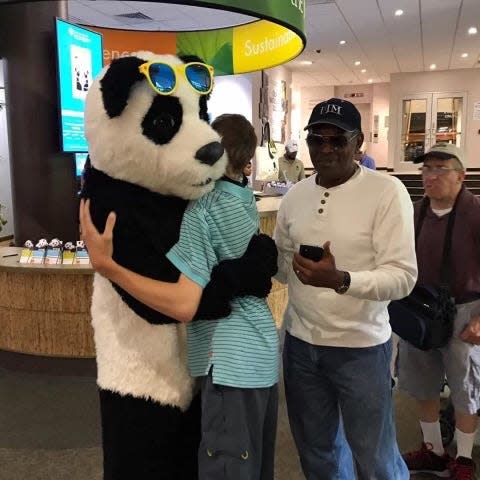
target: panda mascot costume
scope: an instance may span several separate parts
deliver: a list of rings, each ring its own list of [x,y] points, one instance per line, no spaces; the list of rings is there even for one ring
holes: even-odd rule
[[[193,58],[181,58],[171,55],[155,55],[149,52],[140,52],[113,61],[93,82],[86,99],[85,130],[89,146],[89,156],[84,173],[82,197],[90,199],[92,220],[101,232],[110,211],[116,211],[113,256],[116,262],[142,275],[174,283],[180,278],[178,271],[164,256],[178,240],[183,214],[189,200],[198,198],[212,189],[215,181],[224,174],[226,160],[219,136],[208,124],[207,97],[213,83],[212,68]],[[197,478],[197,453],[200,436],[200,406],[194,383],[187,369],[185,326],[139,302],[119,287],[95,273],[91,312],[95,339],[100,399],[105,480],[188,480]],[[258,235],[254,236],[243,258],[222,262],[213,269],[210,283],[205,288],[196,318],[217,319],[230,314],[229,301],[236,295],[266,296],[271,286],[270,277],[277,267],[272,265],[262,270],[262,260],[272,246]]]

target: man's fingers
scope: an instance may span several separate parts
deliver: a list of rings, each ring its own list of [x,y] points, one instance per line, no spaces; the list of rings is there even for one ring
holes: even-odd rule
[[[332,255],[330,249],[331,242],[330,241],[326,241],[323,245],[324,253],[326,255]]]
[[[294,257],[293,258],[295,263],[299,266],[306,269],[310,269],[314,267],[316,262],[313,262],[313,261],[302,256],[298,253],[294,253]]]

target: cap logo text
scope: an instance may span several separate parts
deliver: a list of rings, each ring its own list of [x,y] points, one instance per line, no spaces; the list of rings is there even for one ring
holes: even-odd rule
[[[338,115],[342,115],[342,106],[340,106],[332,104],[327,104],[326,106],[322,106],[320,110],[320,115],[324,115],[330,113],[334,113]]]

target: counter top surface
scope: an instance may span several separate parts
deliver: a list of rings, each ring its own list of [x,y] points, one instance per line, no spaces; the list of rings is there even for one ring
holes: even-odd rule
[[[19,264],[20,254],[23,248],[17,247],[0,247],[0,271],[10,271],[18,273],[25,273],[52,274],[90,274],[94,271],[91,265],[51,265]],[[263,196],[257,202],[257,207],[260,217],[265,217],[277,213],[283,196]]]
[[[266,216],[273,213],[277,213],[283,196],[265,196],[260,198],[257,202],[257,208],[259,213],[261,217]]]
[[[43,265],[21,264],[19,262],[20,254],[23,248],[15,247],[0,247],[0,271],[4,271],[18,273],[34,273],[51,275],[52,274],[86,274],[84,275],[92,274],[94,270],[91,265]]]

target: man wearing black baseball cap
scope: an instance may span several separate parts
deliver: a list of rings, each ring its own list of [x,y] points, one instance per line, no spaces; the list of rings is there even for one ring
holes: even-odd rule
[[[403,184],[397,178],[355,165],[354,154],[363,142],[360,113],[352,103],[336,98],[315,105],[306,128],[306,143],[317,174],[295,185],[284,198],[278,211],[275,238],[279,252],[279,280],[288,284],[289,302],[285,315],[286,334],[284,353],[284,372],[289,419],[305,476],[309,479],[319,478],[349,480],[355,478],[351,454],[355,459],[357,479],[407,480],[409,472],[398,450],[393,419],[390,376],[391,334],[387,310],[389,300],[405,297],[414,287],[417,272],[414,247],[412,203]],[[317,262],[296,254],[304,244],[323,247],[323,257]]]
[[[423,155],[413,161],[423,164],[421,168],[425,197],[414,204],[417,239],[418,281],[419,285],[441,285],[441,278],[443,251],[449,219],[455,210],[448,270],[448,283],[451,295],[455,298],[457,311],[453,329],[454,333],[452,338],[444,348],[420,351],[402,339],[399,344],[398,368],[399,388],[416,398],[418,417],[424,439],[419,450],[406,453],[404,458],[411,472],[421,471],[458,480],[470,480],[475,478],[472,452],[478,421],[477,412],[480,408],[480,249],[480,200],[463,186],[465,175],[464,151],[454,144],[439,143],[434,145]],[[457,455],[454,461],[444,450],[439,419],[440,403],[440,393],[446,376],[455,412],[455,433],[457,448]],[[426,209],[421,228],[416,225],[422,208]]]

